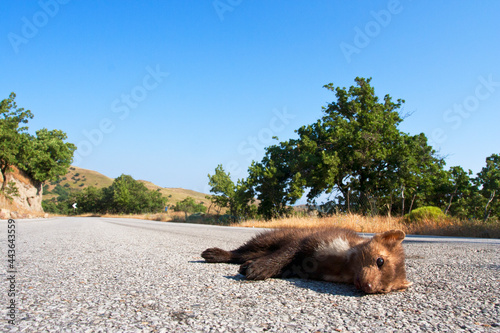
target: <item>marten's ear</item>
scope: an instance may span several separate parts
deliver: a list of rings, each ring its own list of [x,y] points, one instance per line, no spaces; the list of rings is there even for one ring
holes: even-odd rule
[[[403,231],[399,230],[391,230],[380,234],[376,234],[374,237],[375,240],[385,243],[385,244],[396,245],[402,242],[405,237],[405,233]]]

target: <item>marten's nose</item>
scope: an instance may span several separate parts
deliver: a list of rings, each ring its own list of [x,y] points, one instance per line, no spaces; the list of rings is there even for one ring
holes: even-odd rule
[[[373,292],[373,288],[371,284],[369,283],[364,283],[362,286],[362,290],[366,292],[367,293],[371,293]]]
[[[360,278],[358,276],[355,281],[355,287],[358,289],[360,289],[367,293],[373,293],[373,288],[372,284],[368,282],[364,282],[362,283]]]
[[[361,282],[361,280],[358,276],[355,281],[355,287],[358,289],[360,289],[367,293],[373,293],[373,287],[371,283],[367,282]]]

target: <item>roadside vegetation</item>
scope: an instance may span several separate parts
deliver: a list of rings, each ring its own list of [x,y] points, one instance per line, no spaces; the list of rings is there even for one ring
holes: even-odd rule
[[[49,130],[45,128],[36,131],[35,135],[29,134],[27,122],[34,117],[33,112],[18,107],[15,101],[16,95],[12,92],[9,97],[0,102],[0,174],[2,181],[0,185],[0,193],[8,199],[17,194],[17,190],[12,183],[7,183],[5,175],[9,172],[12,166],[15,166],[26,173],[33,180],[39,184],[56,179],[60,176],[65,174],[71,163],[76,146],[71,143],[65,142],[67,134],[60,130]]]
[[[132,214],[153,213],[163,211],[167,200],[156,190],[150,190],[142,183],[135,180],[129,175],[122,175],[115,179],[109,187],[99,188],[92,186],[87,187],[80,191],[72,192],[59,185],[56,186],[51,193],[58,194],[57,199],[48,200],[42,202],[45,211],[53,213],[70,215],[75,213],[114,214]],[[76,208],[72,205],[76,203]]]
[[[89,173],[84,174],[70,166],[76,146],[66,141],[66,134],[59,130],[42,129],[31,135],[26,124],[33,116],[31,111],[16,107],[14,92],[0,103],[0,171],[3,175],[9,171],[9,166],[17,166],[43,187],[44,198],[43,205],[46,212],[65,215],[80,214],[107,216],[139,217],[161,221],[173,221],[261,227],[336,225],[350,227],[361,232],[374,232],[397,228],[409,233],[485,237],[499,237],[500,203],[500,154],[493,153],[486,158],[484,167],[476,175],[460,166],[445,167],[445,161],[428,143],[426,136],[422,133],[414,135],[402,132],[398,127],[411,114],[403,113],[404,99],[393,100],[388,93],[382,98],[377,97],[369,79],[355,78],[355,84],[347,89],[328,84],[323,87],[335,94],[334,100],[323,107],[323,116],[312,124],[303,126],[296,130],[296,138],[282,141],[267,147],[262,161],[253,161],[248,169],[248,178],[233,181],[221,164],[217,166],[213,175],[208,175],[211,195],[201,196],[191,191],[189,195],[173,192],[166,194],[166,189],[144,181],[138,181],[127,175],[113,179]],[[6,199],[16,195],[16,189],[2,177],[0,196]],[[295,206],[300,198],[307,198],[307,205],[300,209]]]
[[[300,216],[267,220],[251,220],[232,225],[237,226],[263,228],[285,228],[289,227],[294,228],[335,226],[353,229],[358,232],[375,233],[395,229],[403,230],[406,234],[423,235],[448,236],[486,238],[500,238],[500,224],[499,220],[492,220],[485,223],[481,220],[463,220],[455,218],[447,217],[440,219],[425,218],[411,222],[406,217],[367,216],[352,214],[340,214],[327,217],[300,217]]]
[[[312,124],[303,126],[296,130],[297,138],[279,142],[266,148],[265,157],[260,161],[253,161],[248,170],[248,177],[234,183],[221,164],[217,166],[213,175],[208,175],[213,205],[226,209],[235,222],[250,220],[251,225],[265,224],[270,226],[277,221],[284,221],[295,216],[294,206],[300,198],[306,197],[308,211],[327,220],[313,219],[313,223],[327,221],[329,217],[338,220],[339,216],[356,216],[372,222],[383,217],[391,224],[397,222],[401,229],[418,233],[441,229],[446,233],[472,234],[472,230],[498,230],[500,215],[500,154],[489,155],[481,171],[475,175],[457,165],[445,170],[445,161],[428,143],[426,136],[422,133],[414,135],[402,132],[398,127],[409,114],[402,113],[404,102],[401,98],[395,101],[388,94],[379,99],[370,83],[371,79],[355,78],[356,85],[346,89],[329,84],[324,87],[335,94],[335,100],[323,107],[323,116]],[[482,234],[487,237],[496,233],[478,231],[473,234]]]
[[[154,221],[220,225],[236,227],[263,228],[310,228],[330,226],[334,226],[353,229],[358,232],[373,233],[382,232],[393,229],[403,230],[406,234],[487,238],[500,238],[500,223],[497,219],[485,223],[480,220],[463,220],[447,217],[439,220],[429,219],[424,219],[414,222],[409,222],[406,218],[381,216],[366,216],[354,214],[340,214],[327,217],[310,216],[300,213],[294,216],[269,220],[255,219],[239,222],[232,222],[229,215],[206,214],[196,213],[190,215],[180,211],[171,211],[167,212],[142,214],[79,214],[79,216],[114,218],[128,218]]]

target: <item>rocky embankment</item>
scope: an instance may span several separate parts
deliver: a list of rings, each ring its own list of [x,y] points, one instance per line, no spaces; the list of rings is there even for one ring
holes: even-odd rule
[[[10,194],[8,198],[4,193],[0,193],[0,219],[17,218],[27,218],[45,216],[42,206],[42,184],[39,183],[30,178],[27,174],[15,167],[11,167],[9,171],[4,174],[0,173],[0,187],[4,182],[6,187],[17,189],[18,192]]]

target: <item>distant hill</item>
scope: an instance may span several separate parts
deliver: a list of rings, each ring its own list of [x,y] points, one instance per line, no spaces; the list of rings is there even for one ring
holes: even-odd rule
[[[196,202],[203,202],[207,208],[210,204],[209,200],[206,199],[206,194],[203,193],[181,188],[164,188],[145,180],[138,180],[141,182],[149,189],[154,190],[160,189],[160,191],[168,200],[168,205],[176,204],[178,202],[188,197],[194,198]]]
[[[83,189],[90,186],[93,186],[97,188],[109,187],[112,183],[113,179],[106,176],[98,172],[77,167],[71,166],[69,169],[67,174],[61,177],[57,180],[49,183],[46,187],[50,190],[53,190],[58,184],[64,187],[72,189]]]
[[[80,168],[75,166],[71,166],[67,174],[52,182],[44,186],[45,190],[50,192],[54,190],[57,185],[67,188],[72,192],[76,192],[82,190],[87,187],[92,186],[99,188],[109,187],[113,182],[114,179],[106,176],[96,171]],[[196,202],[203,202],[207,207],[211,204],[206,198],[206,194],[190,190],[179,188],[164,188],[145,180],[137,180],[144,184],[148,189],[155,190],[159,189],[163,196],[168,199],[167,204],[169,206],[174,205],[178,202],[188,197],[194,198]],[[50,193],[42,195],[44,200],[49,200],[58,195],[56,194]]]

